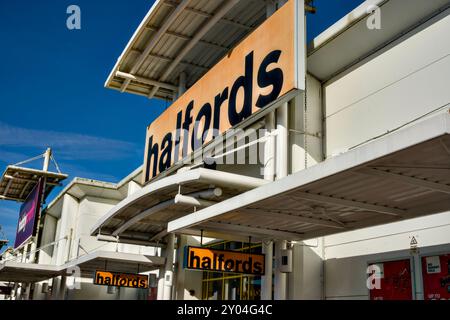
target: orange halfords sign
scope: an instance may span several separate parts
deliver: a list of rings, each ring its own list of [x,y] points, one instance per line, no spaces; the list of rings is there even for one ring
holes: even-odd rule
[[[210,271],[239,273],[259,275],[264,275],[265,271],[265,255],[261,254],[254,254],[223,250],[217,250],[206,248],[186,246],[184,266],[189,269]]]
[[[200,148],[205,144],[259,111],[273,104],[286,94],[296,89],[304,90],[304,13],[301,1],[290,0],[212,68],[179,98],[147,128],[147,132],[143,179],[145,183]]]
[[[94,280],[94,284],[98,285],[102,285],[124,287],[137,288],[141,288],[145,289],[149,287],[148,275],[133,274],[123,273],[118,273],[103,271],[96,271]]]

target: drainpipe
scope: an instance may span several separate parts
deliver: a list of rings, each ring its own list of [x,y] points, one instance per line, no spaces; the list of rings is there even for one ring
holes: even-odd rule
[[[288,174],[288,102],[282,104],[276,111],[277,134],[276,139],[276,153],[277,157],[276,160],[276,176],[277,180],[286,177]],[[281,261],[281,250],[287,249],[287,241],[283,240],[275,241],[275,252],[276,256],[275,271],[275,281],[274,300],[286,300],[287,275],[280,271]]]
[[[265,241],[262,245],[262,250],[265,255],[265,275],[261,277],[261,300],[272,300],[272,289],[273,283],[272,276],[273,272],[272,268],[273,260],[273,241]],[[274,181],[275,169],[275,136],[269,136],[264,145],[264,179],[270,181]],[[271,112],[265,116],[265,124],[266,134],[272,133],[275,128],[275,112]],[[271,0],[266,0],[266,18],[270,17],[275,11],[275,2]]]

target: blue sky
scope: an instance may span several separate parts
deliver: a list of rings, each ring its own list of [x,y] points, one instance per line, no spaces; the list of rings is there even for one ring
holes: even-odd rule
[[[62,171],[71,175],[66,183],[75,177],[81,177],[116,182],[142,164],[146,126],[164,110],[166,103],[128,94],[123,94],[103,87],[106,78],[129,39],[154,1],[150,0],[132,0],[128,1],[108,0],[50,0],[30,1],[0,1],[0,60],[2,64],[2,79],[0,87],[0,172],[8,165],[43,153],[47,146],[51,146]],[[310,40],[362,2],[362,0],[316,0],[317,14],[308,17],[308,39]],[[0,224],[10,243],[14,242],[19,204],[0,200]],[[81,8],[81,30],[67,30],[66,25],[66,8],[74,3]],[[47,200],[48,203],[60,189],[54,191]],[[35,166],[42,166],[38,161]]]

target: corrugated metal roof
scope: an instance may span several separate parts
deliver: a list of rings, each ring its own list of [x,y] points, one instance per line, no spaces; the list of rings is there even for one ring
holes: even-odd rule
[[[176,58],[202,28],[221,8],[234,0],[190,0],[180,1],[158,0],[143,20],[115,65],[105,84],[108,88],[145,96],[171,100],[179,83],[179,75],[184,72],[187,76],[187,87],[191,86],[199,79],[247,35],[265,20],[266,14],[266,3],[262,0],[253,0],[237,1],[217,23],[205,33],[174,67],[167,76],[163,75],[171,66]],[[411,0],[408,4],[408,14],[404,14],[404,3],[400,0],[366,0],[366,1],[315,38],[310,44],[308,49],[308,71],[318,79],[325,81],[350,67],[404,34],[424,21],[449,8],[450,0],[435,0],[431,1]],[[367,28],[365,19],[370,14],[368,8],[374,5],[381,6],[383,29],[374,31]],[[151,42],[165,26],[165,22],[170,22],[165,30],[155,43]],[[162,86],[155,86],[155,81],[160,82]],[[184,7],[178,13],[177,7]],[[129,80],[133,76],[138,79]],[[171,20],[172,15],[177,16]]]
[[[0,180],[0,199],[13,200],[21,202],[25,201],[28,196],[38,182],[40,177],[46,177],[46,183],[44,193],[44,200],[48,196],[55,186],[59,186],[62,181],[66,179],[69,175],[46,171],[27,168],[10,165],[7,167]]]
[[[264,0],[248,0],[244,1],[232,0],[188,0],[178,1],[160,0],[155,3],[138,28],[114,67],[105,84],[109,88],[140,95],[165,99],[172,99],[176,90],[172,86],[178,86],[180,72],[184,72],[187,76],[186,83],[188,88],[194,83],[221,59],[231,49],[256,27],[264,21],[266,14],[266,5]],[[220,14],[220,18],[197,42],[194,38],[207,23]],[[122,73],[139,78],[132,80],[127,80]],[[192,48],[183,55],[183,51],[189,44],[193,44]],[[167,75],[167,69],[174,69]]]

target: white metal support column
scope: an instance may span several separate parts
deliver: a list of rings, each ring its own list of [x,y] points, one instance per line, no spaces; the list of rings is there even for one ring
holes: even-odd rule
[[[163,296],[163,300],[171,300],[172,298],[173,271],[174,248],[175,239],[175,235],[171,232],[167,237],[166,255],[165,257],[166,259],[164,271],[164,283]]]
[[[185,288],[185,270],[183,266],[184,256],[184,249],[187,244],[187,236],[183,235],[179,235],[177,241],[177,269],[176,288],[175,286],[176,292],[176,299],[179,300],[184,300]]]
[[[286,288],[287,278],[285,273],[280,272],[281,260],[281,251],[287,249],[287,241],[280,241],[275,241],[275,267],[274,296],[274,300],[286,300]]]
[[[158,282],[157,285],[157,300],[163,300],[164,286],[164,274],[165,269],[166,268],[163,267],[159,268]],[[165,249],[160,249],[161,255],[161,256],[165,256]]]
[[[261,279],[261,300],[272,300],[272,276],[273,272],[272,268],[273,262],[273,241],[263,241],[262,246],[262,251],[265,256],[265,275]]]
[[[66,287],[67,278],[66,280],[66,275],[62,275],[60,279],[59,289],[58,292],[57,299],[60,300],[64,300],[65,298],[65,294],[67,286]]]

